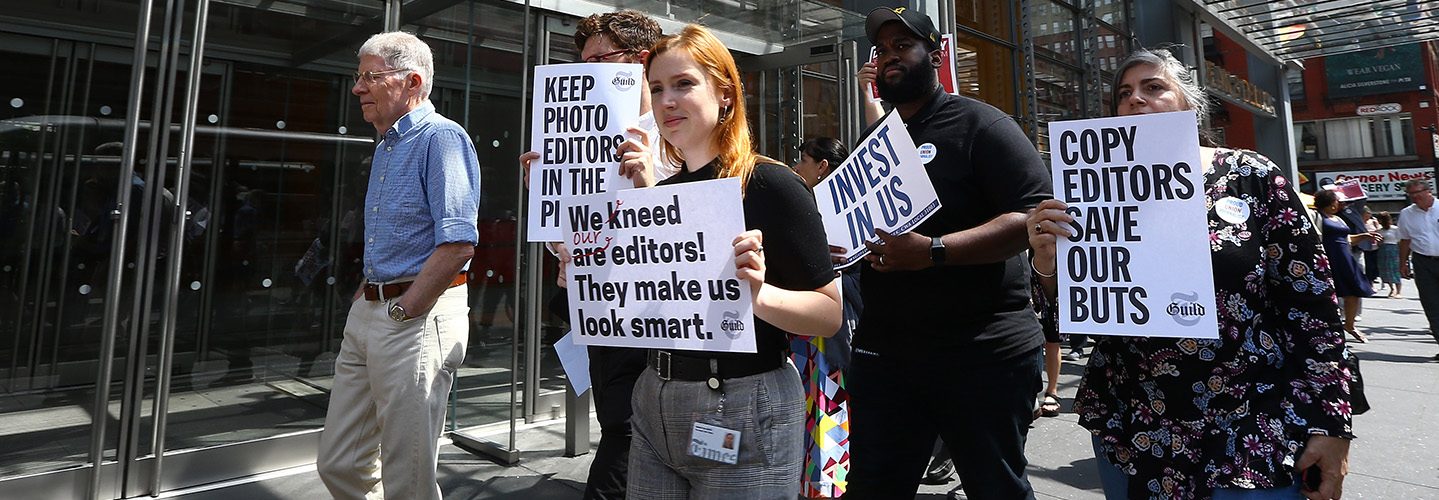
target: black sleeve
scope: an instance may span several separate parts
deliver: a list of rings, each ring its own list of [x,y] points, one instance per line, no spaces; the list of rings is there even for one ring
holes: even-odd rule
[[[822,222],[812,194],[799,177],[786,167],[772,164],[756,165],[746,189],[744,205],[747,228],[762,230],[766,267],[766,283],[790,290],[814,290],[831,282],[835,276],[829,256],[827,241]]]
[[[1035,147],[1011,117],[1004,115],[985,126],[981,126],[976,132],[970,157],[982,189],[991,206],[996,207],[999,213],[1014,212],[1026,212],[1045,199],[1053,198],[1051,175]]]

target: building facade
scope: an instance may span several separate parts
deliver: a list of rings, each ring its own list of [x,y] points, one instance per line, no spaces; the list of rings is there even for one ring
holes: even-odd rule
[[[620,6],[648,11],[669,31],[700,18],[733,49],[745,74],[747,96],[761,152],[791,162],[802,139],[824,134],[852,141],[862,126],[854,72],[864,59],[863,14],[882,2],[845,0],[612,2],[597,0],[191,0],[41,0],[11,4],[0,15],[0,49],[10,69],[0,84],[0,484],[0,489],[22,498],[115,498],[154,494],[313,462],[346,310],[359,279],[361,220],[373,134],[350,94],[357,47],[372,33],[403,28],[431,44],[436,58],[435,106],[467,129],[479,152],[483,178],[480,236],[469,283],[472,309],[468,358],[457,379],[450,416],[453,439],[501,461],[515,461],[514,427],[589,407],[567,396],[562,371],[550,345],[568,326],[543,306],[556,290],[551,256],[523,240],[525,194],[515,159],[527,148],[529,75],[533,64],[574,61],[573,29],[578,18]],[[1196,40],[1200,17],[1159,0],[908,1],[955,35],[959,90],[1013,114],[1044,151],[1048,121],[1107,115],[1111,72],[1135,44]]]
[[[1311,186],[1321,186],[1343,175],[1359,178],[1369,193],[1371,210],[1396,212],[1408,204],[1401,184],[1416,177],[1432,182],[1439,152],[1439,94],[1433,86],[1438,82],[1439,47],[1432,41],[1411,44],[1305,60],[1303,70],[1292,72],[1288,83],[1294,115],[1294,134],[1299,168],[1311,181]]]

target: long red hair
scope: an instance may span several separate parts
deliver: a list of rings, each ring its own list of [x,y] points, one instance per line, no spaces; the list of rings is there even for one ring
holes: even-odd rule
[[[695,24],[689,24],[676,35],[663,37],[651,50],[645,64],[647,72],[653,60],[662,54],[672,50],[685,52],[704,70],[711,84],[721,89],[732,100],[728,114],[722,110],[720,116],[723,121],[711,133],[711,139],[719,152],[716,172],[718,178],[739,177],[745,187],[757,161],[779,163],[755,152],[753,148],[753,141],[747,119],[742,79],[735,62],[727,47],[706,28]],[[684,162],[683,154],[667,140],[662,144],[667,160],[677,167]]]

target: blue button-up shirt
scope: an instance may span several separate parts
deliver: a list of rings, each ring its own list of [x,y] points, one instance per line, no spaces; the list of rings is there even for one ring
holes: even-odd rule
[[[480,196],[480,172],[475,148],[462,127],[437,113],[432,104],[427,101],[418,108],[406,114],[384,133],[373,156],[364,212],[365,235],[364,274],[369,282],[383,282],[418,275],[423,264],[440,244],[459,242],[478,243],[478,235],[476,226]]]

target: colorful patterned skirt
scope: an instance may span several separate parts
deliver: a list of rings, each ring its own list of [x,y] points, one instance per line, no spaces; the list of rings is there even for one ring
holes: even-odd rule
[[[1381,244],[1378,257],[1379,267],[1378,276],[1383,283],[1390,284],[1399,283],[1400,279],[1400,268],[1398,244]]]
[[[848,397],[843,374],[825,355],[827,348],[839,348],[829,339],[818,337],[796,337],[791,340],[792,357],[806,390],[806,412],[805,457],[802,476],[801,496],[811,498],[840,498],[846,489],[849,466],[849,428]]]

